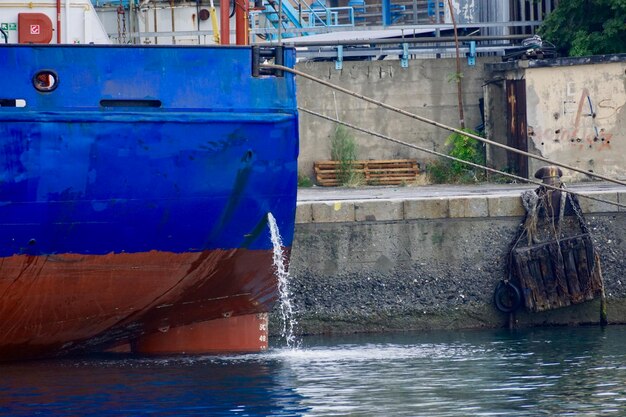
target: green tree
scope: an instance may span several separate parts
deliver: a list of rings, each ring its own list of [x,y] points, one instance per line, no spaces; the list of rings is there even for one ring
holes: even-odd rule
[[[561,0],[557,8],[549,15],[540,28],[539,33],[542,37],[555,45],[560,54],[570,56],[580,56],[619,53],[626,53],[626,0]]]

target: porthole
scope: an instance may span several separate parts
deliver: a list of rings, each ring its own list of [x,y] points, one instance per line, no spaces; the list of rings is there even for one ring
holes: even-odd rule
[[[36,90],[43,92],[50,92],[55,90],[58,86],[59,82],[58,76],[55,71],[49,70],[39,70],[33,77],[33,84]]]

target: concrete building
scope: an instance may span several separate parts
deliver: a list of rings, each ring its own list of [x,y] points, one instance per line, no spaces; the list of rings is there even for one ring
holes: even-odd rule
[[[488,138],[544,157],[610,177],[626,178],[626,54],[578,58],[566,58],[542,60],[523,60],[504,63],[486,63],[487,73],[485,83],[486,130]],[[508,155],[502,150],[490,149],[488,161],[495,167],[516,172],[523,176],[531,175],[544,163],[517,155]],[[583,173],[565,172],[565,181],[582,181],[587,179]]]

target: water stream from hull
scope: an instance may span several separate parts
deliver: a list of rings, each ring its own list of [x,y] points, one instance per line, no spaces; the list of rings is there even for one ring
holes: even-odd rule
[[[285,339],[288,349],[298,349],[300,346],[300,341],[295,334],[295,330],[297,323],[295,316],[295,311],[289,287],[289,274],[285,265],[286,264],[282,241],[276,221],[272,214],[268,212],[268,221],[273,249],[273,264],[278,282],[279,298],[279,306],[281,315],[282,323],[281,337]]]

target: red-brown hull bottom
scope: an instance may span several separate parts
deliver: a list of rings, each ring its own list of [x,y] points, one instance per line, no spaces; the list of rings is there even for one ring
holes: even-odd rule
[[[128,343],[145,353],[224,352],[261,350],[266,347],[267,327],[263,330],[257,314],[268,312],[276,298],[276,280],[273,274],[271,251],[237,249],[178,254],[154,251],[132,254],[85,255],[71,254],[35,257],[22,255],[0,259],[0,360],[15,360],[103,350]]]
[[[267,335],[268,313],[259,313],[229,317],[173,328],[165,328],[137,339],[131,347],[132,351],[143,354],[161,354],[184,353],[188,354],[232,352],[259,352],[267,349]]]

